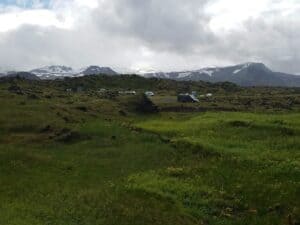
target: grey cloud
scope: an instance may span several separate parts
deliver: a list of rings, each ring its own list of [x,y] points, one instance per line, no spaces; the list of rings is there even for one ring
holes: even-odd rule
[[[205,44],[213,39],[214,37],[207,26],[209,19],[209,17],[203,13],[203,8],[208,0],[192,0],[188,1],[184,0],[180,0],[176,1],[172,0],[151,0],[147,1],[133,0],[117,0],[109,3],[108,7],[111,9],[109,15],[102,14],[103,8],[99,9],[99,11],[95,11],[94,17],[101,29],[104,28],[110,31],[116,35],[122,35],[140,39],[150,46],[161,50],[190,51],[193,49],[193,45],[201,43]],[[107,21],[107,17],[113,18]]]
[[[300,20],[292,22],[288,19],[276,18],[269,20],[262,16],[254,20],[249,20],[244,23],[243,30],[239,30],[227,35],[222,38],[220,37],[218,42],[209,48],[214,50],[211,52],[219,56],[227,57],[231,59],[235,62],[248,61],[260,61],[265,63],[275,70],[292,73],[296,73],[300,71],[300,54],[299,56],[300,48],[300,39],[296,37],[300,37]],[[226,44],[222,43],[221,39],[225,40]]]
[[[29,69],[39,66],[54,64],[62,64],[78,67],[95,64],[110,66],[115,67],[115,66],[126,67],[126,65],[130,65],[131,61],[139,57],[135,48],[138,44],[137,40],[133,41],[129,39],[118,37],[112,38],[110,34],[106,34],[101,32],[93,26],[83,24],[75,30],[69,30],[59,29],[55,27],[50,27],[46,28],[33,26],[22,26],[22,28],[6,33],[0,33],[0,67],[6,68]]]
[[[260,17],[246,21],[241,28],[223,33],[214,34],[208,25],[212,16],[205,13],[205,7],[209,0],[150,0],[146,1],[136,0],[107,0],[85,18],[80,18],[74,29],[68,30],[59,29],[54,27],[46,27],[24,26],[14,31],[0,34],[0,67],[6,66],[28,68],[49,64],[64,64],[78,67],[89,64],[98,64],[116,67],[129,67],[140,62],[147,62],[156,69],[171,70],[198,68],[211,64],[220,65],[250,61],[260,61],[265,63],[275,70],[293,73],[300,73],[300,54],[300,13],[295,11],[290,17],[283,17],[278,9],[264,13]],[[143,56],[140,49],[147,46],[152,52],[151,56]]]

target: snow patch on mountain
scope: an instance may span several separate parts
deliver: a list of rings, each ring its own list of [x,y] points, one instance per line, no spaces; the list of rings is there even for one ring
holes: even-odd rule
[[[242,69],[237,69],[232,73],[235,74],[239,73]]]
[[[190,76],[192,73],[193,72],[181,72],[183,73],[179,73],[178,78],[182,78]]]
[[[211,77],[215,74],[214,73],[218,72],[219,70],[219,68],[215,67],[208,67],[210,68],[205,68],[195,71],[198,73],[207,75]]]
[[[208,70],[204,69],[197,72],[200,72],[198,73],[207,74],[208,76],[212,76],[214,72],[213,70]]]

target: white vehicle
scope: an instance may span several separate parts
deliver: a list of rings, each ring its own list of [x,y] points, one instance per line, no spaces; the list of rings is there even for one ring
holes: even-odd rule
[[[145,94],[147,96],[151,96],[149,97],[154,96],[154,93],[151,91],[146,91]]]

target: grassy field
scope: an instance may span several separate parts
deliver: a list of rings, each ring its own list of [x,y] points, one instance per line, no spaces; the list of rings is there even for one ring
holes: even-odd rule
[[[125,184],[128,176],[143,171],[153,170],[169,165],[168,157],[172,152],[172,148],[158,140],[156,136],[132,131],[113,121],[82,114],[72,114],[73,118],[72,122],[65,122],[60,115],[47,110],[53,103],[49,105],[40,101],[27,101],[25,106],[19,104],[19,100],[24,98],[17,96],[18,100],[2,99],[2,104],[6,109],[1,111],[0,178],[0,224],[6,225],[35,224],[138,224],[142,223],[150,224],[153,219],[161,220],[160,224],[171,224],[175,219],[188,217],[179,213],[178,209],[169,203],[147,194],[131,192],[127,189]],[[85,116],[85,122],[77,122]],[[57,99],[56,104],[62,106]]]
[[[211,224],[289,224],[288,220],[292,221],[295,216],[299,219],[300,173],[300,114],[272,114],[232,113],[220,112],[218,113],[205,113],[193,116],[189,115],[168,114],[158,118],[138,123],[138,126],[146,130],[159,134],[161,138],[169,142],[176,150],[187,155],[179,160],[183,163],[167,169],[163,172],[149,172],[132,177],[132,187],[172,197],[178,202],[191,214],[197,218],[203,218]]]
[[[300,220],[300,115],[298,110],[294,108],[261,112],[227,112],[215,110],[195,113],[163,112],[155,114],[142,114],[136,112],[136,99],[121,97],[111,99],[100,97],[95,92],[66,93],[58,86],[29,84],[23,81],[17,84],[22,88],[22,94],[8,91],[10,83],[0,83],[0,225],[112,225],[127,225],[226,224],[297,225]],[[292,97],[297,104],[299,98],[292,93]],[[274,98],[277,103],[280,96]]]

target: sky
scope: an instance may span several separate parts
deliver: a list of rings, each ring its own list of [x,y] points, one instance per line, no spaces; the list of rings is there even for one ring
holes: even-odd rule
[[[197,69],[209,66],[223,66],[248,62],[262,62],[274,70],[300,75],[300,0],[162,0],[0,0],[0,69],[5,70],[27,70],[48,65],[65,65],[77,68],[89,65],[109,66],[120,72],[172,71]]]

